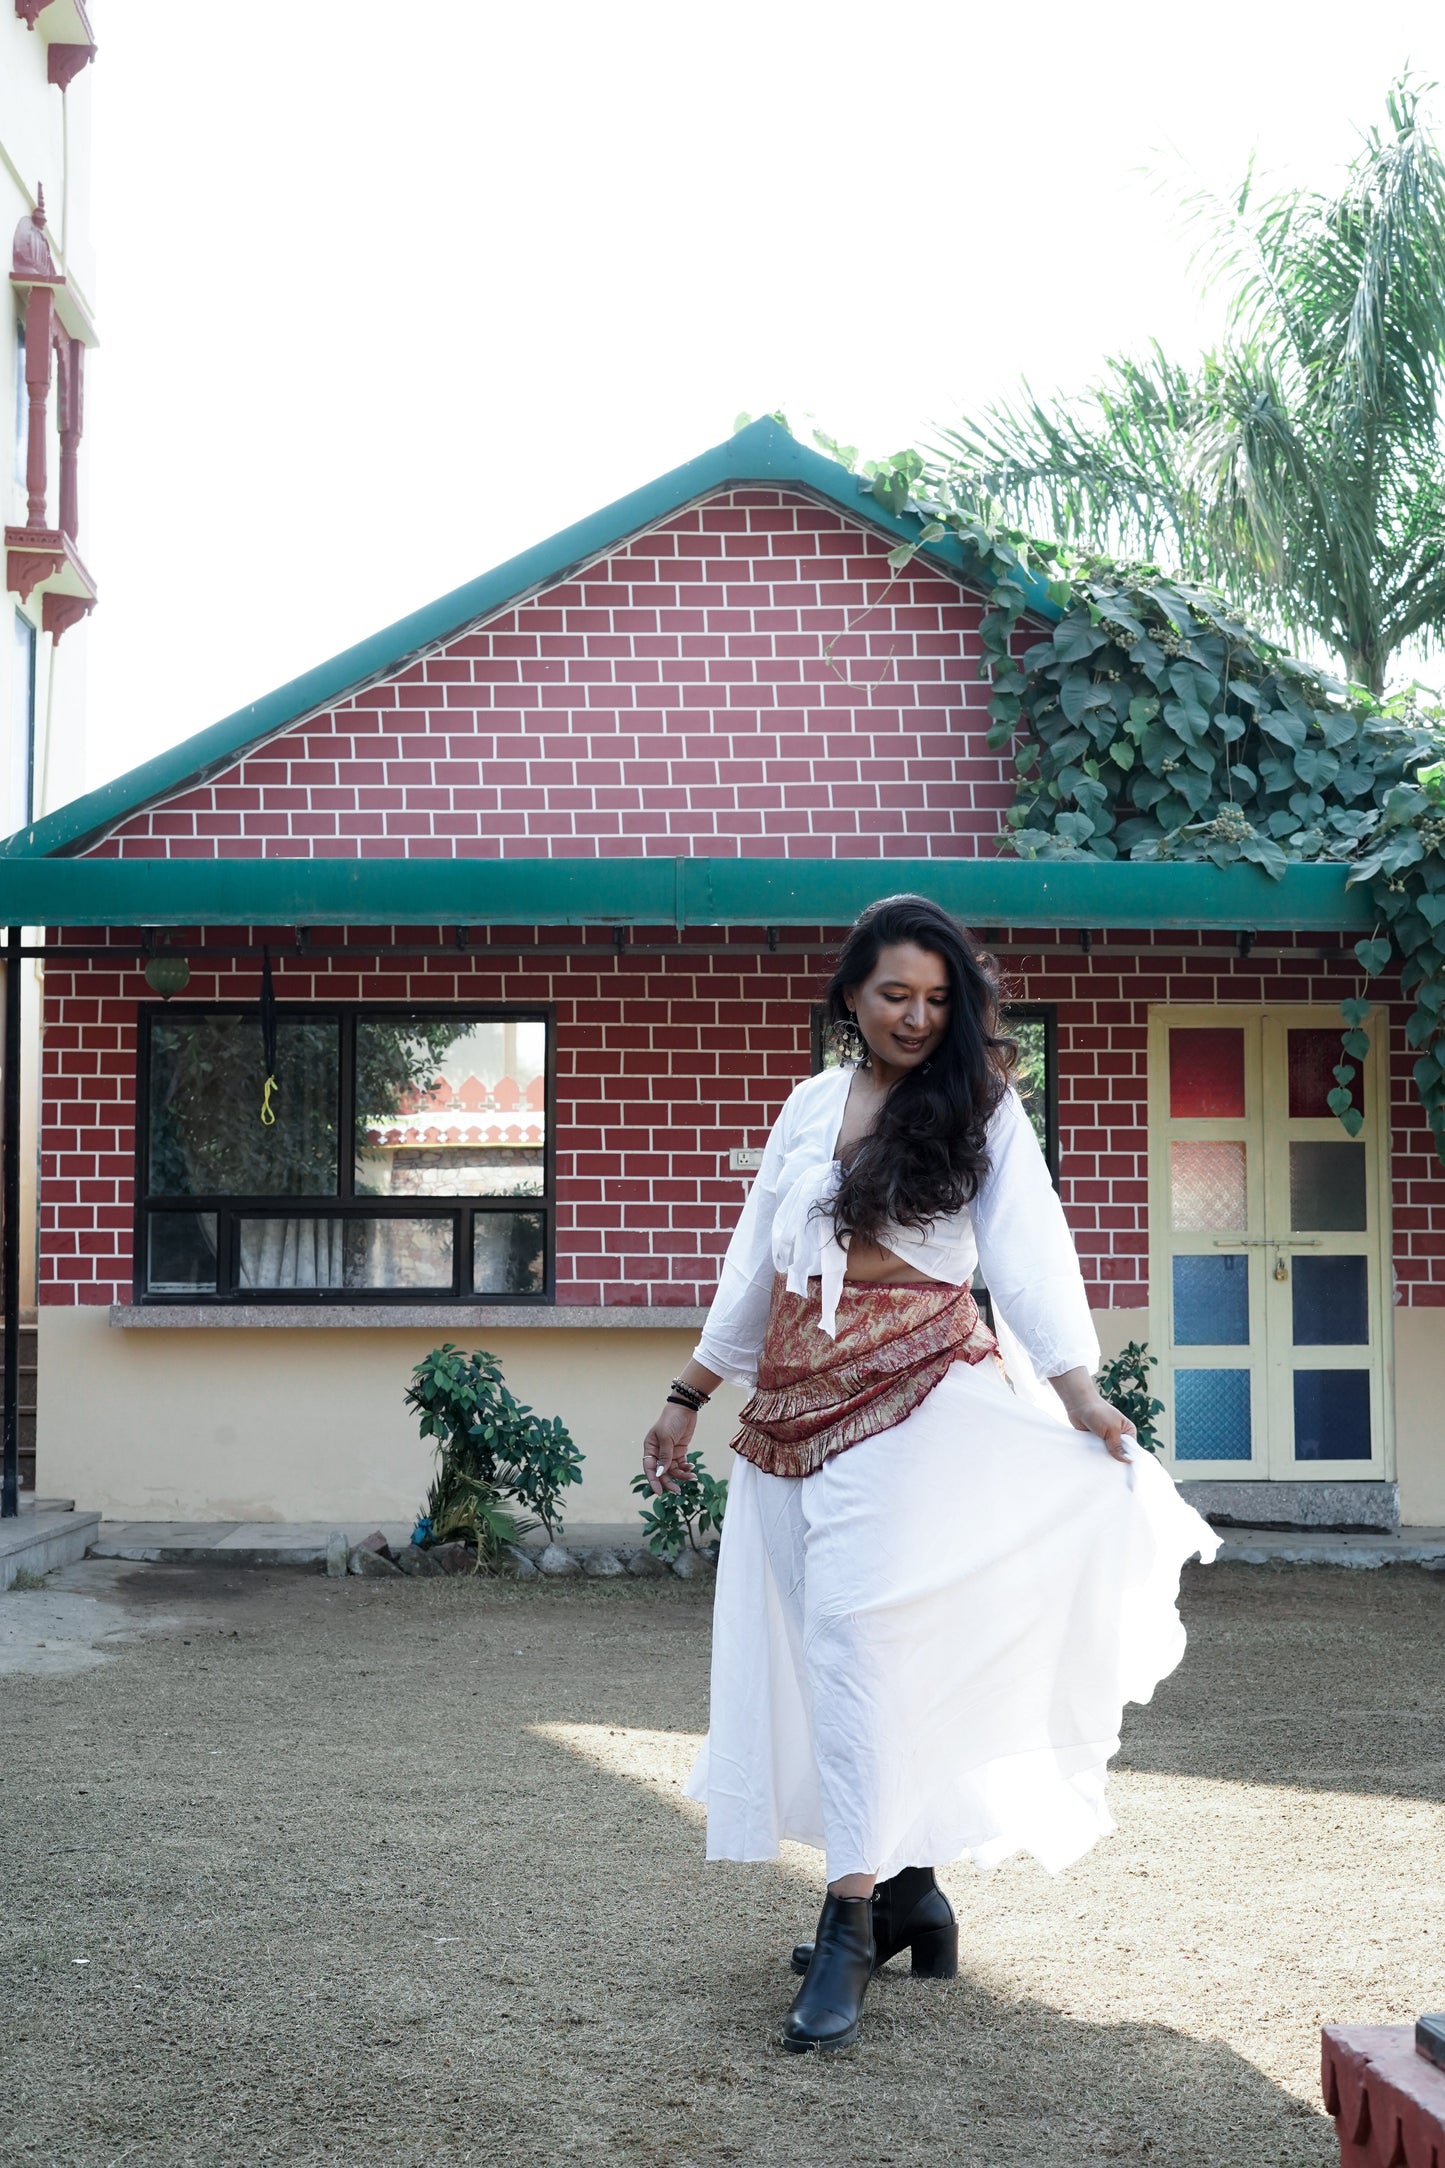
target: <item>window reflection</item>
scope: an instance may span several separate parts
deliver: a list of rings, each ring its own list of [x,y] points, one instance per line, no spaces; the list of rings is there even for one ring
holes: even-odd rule
[[[151,1194],[170,1196],[231,1195],[335,1195],[337,1187],[337,1105],[339,1070],[339,1027],[333,1019],[278,1019],[273,1123],[260,1121],[267,1070],[258,1018],[225,1014],[161,1015],[151,1021],[149,1086],[149,1161]]]
[[[355,1188],[358,1195],[428,1197],[510,1197],[543,1195],[546,1136],[546,1025],[541,1019],[454,1022],[430,1018],[358,1022],[356,1037],[356,1090]]]

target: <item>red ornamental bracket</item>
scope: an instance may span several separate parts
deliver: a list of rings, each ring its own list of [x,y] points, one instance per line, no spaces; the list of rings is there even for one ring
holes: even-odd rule
[[[1342,2168],[1445,2168],[1445,2072],[1417,2051],[1413,2026],[1325,2027],[1322,2034],[1322,2090],[1326,2109],[1336,2123]]]

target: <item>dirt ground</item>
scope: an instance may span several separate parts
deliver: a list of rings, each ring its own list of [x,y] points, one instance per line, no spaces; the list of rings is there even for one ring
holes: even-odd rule
[[[705,1712],[709,1602],[696,1584],[334,1583],[316,1575],[87,1566],[0,1600],[4,1871],[0,2147],[5,2168],[231,2168],[231,2164],[638,2164],[638,2168],[835,2168],[835,2164],[1320,2168],[1338,2157],[1317,2093],[1321,2021],[1402,2021],[1445,2003],[1442,1675],[1445,1579],[1410,1570],[1192,1569],[1184,1595],[1192,1651],[1149,1709],[1131,1711],[1112,1795],[1120,1833],[1056,1881],[1029,1862],[947,1876],[962,1921],[963,1976],[947,1986],[885,1976],[871,1993],[861,2046],[838,2059],[783,2057],[774,2041],[792,1986],[785,1954],[817,1913],[816,1860],[800,1852],[771,1867],[704,1866],[697,1813],[678,1793]]]

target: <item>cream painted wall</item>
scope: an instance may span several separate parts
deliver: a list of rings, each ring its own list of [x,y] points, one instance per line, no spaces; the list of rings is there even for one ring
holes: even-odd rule
[[[1394,1311],[1395,1339],[1395,1392],[1396,1476],[1400,1489],[1402,1525],[1445,1527],[1445,1319],[1437,1309],[1398,1307]]]
[[[117,1329],[104,1308],[45,1307],[39,1312],[38,1489],[117,1519],[398,1520],[419,1508],[432,1464],[401,1401],[412,1366],[446,1334],[428,1327]],[[489,1330],[484,1342],[501,1362],[510,1388],[542,1413],[560,1415],[587,1456],[584,1481],[571,1496],[572,1525],[631,1523],[639,1510],[629,1486],[640,1464],[641,1438],[696,1339],[691,1330],[622,1328]],[[744,1394],[724,1385],[700,1420],[697,1442],[714,1474],[729,1472],[727,1444]],[[1106,1356],[1143,1331],[1142,1312],[1109,1312],[1095,1317]]]
[[[43,1307],[39,1313],[38,1488],[118,1519],[403,1520],[422,1504],[432,1460],[401,1400],[413,1365],[446,1335],[432,1328],[362,1326],[334,1329],[115,1329],[105,1308]],[[571,1494],[570,1523],[631,1523],[639,1510],[628,1484],[640,1465],[641,1438],[697,1337],[685,1329],[489,1330],[484,1343],[501,1361],[510,1389],[542,1413],[561,1415],[587,1457],[584,1483]],[[732,1414],[743,1396],[724,1387],[699,1426],[699,1443],[713,1472],[725,1474]]]
[[[1100,1345],[1102,1359],[1108,1361],[1120,1353],[1123,1347],[1131,1341],[1148,1341],[1149,1314],[1147,1310],[1113,1309],[1092,1312],[1093,1321]]]
[[[389,1326],[316,1329],[115,1329],[106,1309],[46,1307],[39,1312],[39,1489],[118,1519],[403,1520],[420,1506],[432,1464],[401,1401],[411,1368],[444,1335],[431,1328]],[[690,1330],[519,1328],[484,1335],[518,1397],[563,1418],[587,1457],[585,1475],[569,1506],[571,1526],[632,1523],[639,1509],[629,1487],[640,1460],[640,1438],[696,1338]],[[1397,1461],[1403,1520],[1411,1526],[1445,1524],[1445,1335],[1433,1310],[1396,1312]],[[727,1442],[743,1395],[723,1386],[699,1424],[698,1443],[714,1474],[728,1473]],[[1104,1356],[1147,1333],[1147,1313],[1121,1310],[1094,1313]]]

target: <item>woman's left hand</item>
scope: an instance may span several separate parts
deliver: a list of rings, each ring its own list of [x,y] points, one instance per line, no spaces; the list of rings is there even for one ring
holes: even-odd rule
[[[1134,1423],[1101,1396],[1093,1379],[1086,1370],[1078,1369],[1054,1378],[1050,1381],[1063,1403],[1072,1426],[1101,1438],[1111,1457],[1127,1465],[1130,1457],[1123,1440],[1137,1436]]]

